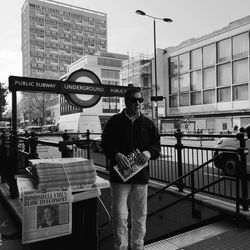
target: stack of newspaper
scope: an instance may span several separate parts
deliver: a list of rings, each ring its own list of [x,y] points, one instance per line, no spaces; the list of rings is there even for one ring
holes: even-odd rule
[[[32,181],[37,189],[41,190],[62,187],[75,186],[82,185],[91,184],[95,183],[96,179],[96,171],[95,166],[92,159],[76,158],[57,158],[55,159],[40,159],[30,160],[30,167],[27,169],[31,176]]]

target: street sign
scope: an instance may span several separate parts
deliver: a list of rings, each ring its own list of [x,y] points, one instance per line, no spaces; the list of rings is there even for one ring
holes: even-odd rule
[[[66,92],[64,96],[67,101],[73,105],[78,106],[76,107],[88,108],[93,106],[97,104],[100,100],[103,92],[104,92],[104,88],[101,86],[101,82],[98,76],[93,72],[88,70],[80,69],[70,74],[66,81],[75,82],[74,84],[64,84],[64,90],[73,89],[83,91],[88,95],[80,95],[76,93],[78,92],[72,93],[70,93]],[[86,84],[78,84],[76,83],[82,80],[86,80],[92,82],[85,85]],[[92,85],[95,84],[95,86]],[[95,93],[94,95],[92,94]]]
[[[151,96],[151,101],[161,101],[165,98],[163,96]]]
[[[53,80],[49,79],[34,78],[14,76],[9,76],[9,91],[18,91],[41,92],[47,92],[51,93],[64,94],[67,99],[75,105],[82,105],[83,108],[90,107],[96,104],[100,99],[102,95],[107,97],[112,96],[123,97],[129,86],[122,86],[106,85],[102,84],[98,77],[92,72],[88,70],[82,69],[72,73],[66,81]],[[88,78],[94,83],[84,82],[85,81],[77,82],[73,82],[82,77]],[[91,95],[87,100],[81,100],[78,94]]]

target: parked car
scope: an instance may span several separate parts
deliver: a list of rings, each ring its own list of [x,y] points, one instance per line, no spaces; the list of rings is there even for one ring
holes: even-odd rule
[[[58,130],[56,125],[43,125],[42,128],[42,133],[53,133],[57,131]]]
[[[42,132],[42,126],[28,126],[27,128],[26,126],[26,130],[29,132],[27,133],[34,132],[37,134],[38,134]]]
[[[240,162],[240,158],[239,154],[234,152],[230,152],[216,151],[214,155],[219,155],[219,156],[214,162],[215,167],[222,169],[223,173],[228,176],[235,176],[237,170],[237,166],[238,166]],[[231,149],[235,150],[239,148],[240,147],[240,143],[238,139],[237,138],[229,137],[221,137],[217,142],[215,146],[215,148],[222,149]],[[246,155],[247,167],[247,173],[250,173],[250,140],[246,135],[245,137],[246,143],[246,147],[248,150],[248,154]],[[245,129],[245,132],[248,127],[248,125]],[[249,129],[250,131],[250,127],[249,125]]]

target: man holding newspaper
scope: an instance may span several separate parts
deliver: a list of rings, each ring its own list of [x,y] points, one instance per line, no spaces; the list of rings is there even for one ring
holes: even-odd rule
[[[132,227],[131,230],[131,241],[130,243],[132,250],[137,250],[144,249],[144,239],[146,231],[147,201],[149,173],[148,160],[155,159],[160,155],[160,138],[157,130],[152,121],[141,113],[141,106],[143,102],[143,96],[140,88],[134,87],[128,90],[125,95],[125,103],[126,107],[122,112],[111,117],[105,126],[102,137],[102,145],[104,152],[110,161],[110,175],[112,206],[112,220],[114,240],[114,246],[116,250],[127,250],[129,245],[128,238],[128,210],[127,203],[128,197],[130,198],[131,218]]]

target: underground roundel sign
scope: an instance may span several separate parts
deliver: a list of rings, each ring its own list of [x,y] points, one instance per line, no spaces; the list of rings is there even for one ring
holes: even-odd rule
[[[100,101],[101,95],[80,94],[72,93],[66,93],[65,96],[66,100],[71,104],[78,107],[85,108],[91,107],[95,105]],[[89,70],[84,69],[80,69],[70,74],[68,78],[67,77],[67,81],[72,82],[77,82],[92,83],[96,85],[101,85],[101,82],[98,76],[93,72]]]

